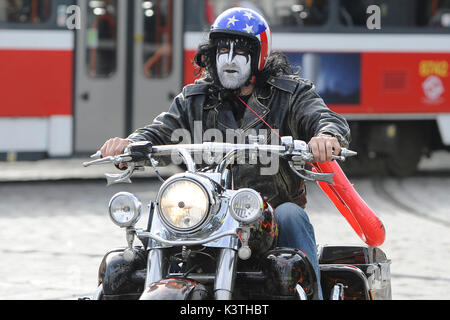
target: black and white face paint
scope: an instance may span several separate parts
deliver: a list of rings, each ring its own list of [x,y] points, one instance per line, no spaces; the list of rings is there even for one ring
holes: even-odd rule
[[[249,50],[238,44],[233,40],[223,40],[219,42],[217,51],[216,60],[217,71],[219,79],[223,87],[229,89],[234,90],[243,86],[249,78],[251,74],[251,56]]]

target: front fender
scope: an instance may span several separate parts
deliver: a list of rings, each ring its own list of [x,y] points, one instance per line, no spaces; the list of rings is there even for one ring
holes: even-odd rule
[[[153,283],[146,288],[140,297],[140,300],[205,300],[210,299],[210,295],[206,288],[201,284],[195,281],[187,279],[173,278],[165,279],[158,282]]]

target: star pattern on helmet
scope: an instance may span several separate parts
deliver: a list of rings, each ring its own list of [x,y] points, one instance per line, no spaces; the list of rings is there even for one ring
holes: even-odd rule
[[[242,29],[248,33],[252,33],[252,34],[254,33],[253,26],[251,25],[246,24],[246,27]]]
[[[233,17],[229,18],[228,17],[228,22],[227,26],[230,26],[228,25],[233,24],[234,27],[235,23],[241,21],[237,19],[236,19],[234,15]]]
[[[254,19],[254,17],[251,12],[248,12],[244,13],[244,17],[245,15],[249,20]]]
[[[239,31],[244,32],[250,35],[256,36],[261,34],[266,31],[266,24],[262,23],[258,16],[253,12],[244,8],[237,8],[228,14],[225,13],[224,17],[218,21],[217,20],[213,26],[213,29],[222,29]]]

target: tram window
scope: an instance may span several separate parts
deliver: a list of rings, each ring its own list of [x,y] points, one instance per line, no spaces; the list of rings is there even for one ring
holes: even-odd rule
[[[323,25],[328,21],[329,5],[328,0],[279,0],[275,1],[271,0],[245,0],[241,1],[231,0],[204,0],[213,6],[215,15],[218,15],[225,10],[231,7],[238,6],[250,8],[258,12],[264,16],[272,27],[295,26],[318,26]]]
[[[431,3],[424,4],[425,6],[426,13],[424,24],[428,24],[430,27],[439,28],[450,28],[450,0],[432,0]]]
[[[162,78],[167,77],[171,74],[172,68],[172,40],[173,26],[172,22],[173,12],[173,0],[142,0],[142,13],[144,16],[143,58],[144,63],[143,67],[145,76],[149,78]]]
[[[117,57],[117,0],[110,0],[96,1],[92,0],[88,2],[87,13],[86,53],[87,66],[89,75],[94,78],[99,78],[110,77],[116,71]]]
[[[368,6],[373,5],[379,6],[381,10],[381,25],[385,27],[429,27],[450,28],[450,0],[362,0],[358,1],[350,0],[340,0],[340,22],[345,26],[351,27],[354,26],[366,26],[368,14],[366,12]]]
[[[51,0],[0,0],[0,22],[20,23],[24,23],[35,24],[47,22],[47,21],[51,15]]]

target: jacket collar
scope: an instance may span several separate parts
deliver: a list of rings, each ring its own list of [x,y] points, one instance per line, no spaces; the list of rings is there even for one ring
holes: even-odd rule
[[[287,92],[291,94],[294,94],[295,90],[297,89],[298,83],[293,77],[289,76],[281,76],[277,77],[271,76],[267,81],[267,83],[271,86],[283,91]]]
[[[218,119],[219,124],[223,126],[227,129],[239,129],[246,130],[255,126],[258,124],[270,113],[269,102],[271,96],[265,98],[258,96],[258,92],[254,91],[246,103],[248,107],[242,105],[242,108],[245,108],[241,125],[239,127],[232,111],[231,106],[220,104],[217,109],[219,111],[217,121]]]
[[[276,81],[279,79],[271,76],[266,83],[270,84],[264,88],[259,88],[255,89],[247,102],[247,104],[252,110],[248,108],[245,110],[242,123],[240,127],[238,125],[231,108],[221,103],[215,105],[208,104],[204,105],[203,109],[216,109],[217,113],[218,113],[217,118],[218,123],[227,129],[239,129],[246,130],[256,126],[263,121],[260,119],[265,119],[271,110],[268,106],[272,105],[271,100],[273,99],[274,87],[278,88],[279,87],[285,88],[287,84],[283,81]],[[198,81],[197,84],[203,84],[207,83],[211,86],[211,82],[204,81]],[[290,90],[283,89],[287,91],[295,90],[289,87]]]

